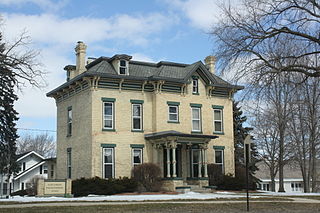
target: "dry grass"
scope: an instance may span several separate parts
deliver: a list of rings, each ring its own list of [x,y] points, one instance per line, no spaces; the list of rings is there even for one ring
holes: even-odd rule
[[[166,203],[150,204],[144,204],[120,205],[85,206],[73,207],[36,207],[13,209],[0,209],[0,212],[11,213],[74,213],[72,212],[80,213],[95,212],[93,213],[112,212],[124,212],[129,213],[133,212],[150,213],[169,213],[178,212],[191,213],[199,212],[203,213],[210,212],[224,213],[231,212],[246,212],[246,204],[242,203],[208,204],[170,204]],[[273,213],[278,212],[285,213],[289,213],[320,212],[320,204],[306,204],[267,202],[269,203],[252,203],[250,207],[250,212],[257,213]]]

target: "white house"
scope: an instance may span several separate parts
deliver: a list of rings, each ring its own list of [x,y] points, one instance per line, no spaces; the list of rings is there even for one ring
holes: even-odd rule
[[[18,155],[17,161],[20,167],[20,171],[8,180],[8,178],[4,176],[3,178],[0,173],[0,195],[4,196],[8,195],[13,192],[26,189],[30,186],[30,182],[33,178],[37,177],[47,179],[51,179],[55,178],[55,169],[56,159],[54,158],[45,159],[43,156],[33,151],[32,151]]]
[[[297,164],[293,162],[290,163],[285,165],[284,168],[284,188],[285,192],[299,192],[303,193],[304,192],[303,185],[303,180],[301,172]],[[259,169],[258,171],[257,171],[255,176],[260,180],[258,188],[260,188],[260,190],[267,191],[271,191],[271,181],[269,168],[265,163],[261,162],[257,165]],[[279,191],[279,178],[278,173],[275,178],[275,191]]]

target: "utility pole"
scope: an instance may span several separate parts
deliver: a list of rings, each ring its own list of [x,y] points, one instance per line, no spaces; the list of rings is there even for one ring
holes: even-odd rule
[[[245,157],[246,173],[246,186],[247,202],[247,211],[249,211],[249,164],[251,156],[250,151],[251,139],[251,135],[247,135],[244,141],[244,149]]]

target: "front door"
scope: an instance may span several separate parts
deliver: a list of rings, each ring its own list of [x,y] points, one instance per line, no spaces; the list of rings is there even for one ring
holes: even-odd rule
[[[191,177],[199,177],[199,162],[201,162],[200,149],[192,149],[191,152],[191,160],[190,158],[191,166]]]

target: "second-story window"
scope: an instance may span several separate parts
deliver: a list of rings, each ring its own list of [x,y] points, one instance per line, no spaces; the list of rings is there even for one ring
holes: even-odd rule
[[[142,104],[132,104],[132,130],[142,130]]]
[[[104,125],[103,128],[106,129],[114,129],[114,103],[112,102],[105,102],[103,103],[104,109],[104,123],[103,121]]]
[[[219,105],[212,105],[213,111],[213,133],[218,134],[224,134],[224,130],[223,117],[223,111],[224,107]]]
[[[199,93],[198,88],[198,79],[193,79],[192,83],[193,81],[192,85],[193,83],[193,87],[192,92],[194,94],[198,94]]]
[[[223,132],[223,126],[222,111],[221,109],[214,109],[214,132],[221,133]]]
[[[127,73],[127,61],[125,60],[120,60],[119,64],[120,62],[119,70],[119,74],[124,75],[128,74]]]
[[[168,106],[169,110],[169,121],[172,122],[179,122],[179,118],[178,113],[179,109],[177,105],[170,105]]]
[[[197,107],[192,107],[192,131],[195,132],[201,132],[201,108]]]
[[[67,136],[71,136],[72,134],[72,107],[68,107],[67,118]]]

